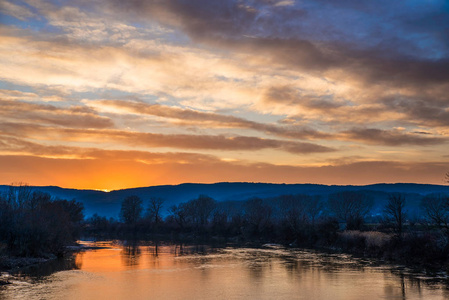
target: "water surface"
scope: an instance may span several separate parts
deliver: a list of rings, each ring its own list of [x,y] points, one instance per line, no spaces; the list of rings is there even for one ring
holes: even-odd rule
[[[102,247],[98,249],[85,251],[75,255],[72,259],[56,262],[25,270],[18,274],[21,280],[14,280],[14,284],[0,288],[0,299],[319,299],[351,300],[356,299],[449,299],[449,293],[443,274],[424,275],[399,266],[378,265],[371,261],[357,259],[347,255],[328,254],[311,251],[286,249],[269,245],[260,249],[246,248],[214,248],[209,246],[157,245],[146,243],[104,242],[87,244]]]

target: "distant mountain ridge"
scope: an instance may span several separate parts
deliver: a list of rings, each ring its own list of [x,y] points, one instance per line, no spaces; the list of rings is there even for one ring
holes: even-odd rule
[[[410,212],[416,212],[419,206],[419,202],[423,196],[434,193],[449,194],[449,186],[424,184],[403,183],[387,184],[375,184],[362,186],[344,185],[296,184],[255,183],[243,182],[222,182],[212,184],[186,183],[178,185],[165,185],[125,189],[106,192],[95,190],[86,190],[70,189],[53,186],[31,186],[33,190],[46,192],[55,197],[69,200],[74,199],[83,203],[85,207],[85,213],[88,217],[96,213],[103,216],[112,217],[117,217],[120,210],[121,201],[129,195],[136,195],[143,199],[145,207],[151,197],[160,197],[165,199],[164,212],[172,205],[187,201],[195,198],[202,194],[207,195],[220,202],[227,201],[244,201],[252,197],[269,198],[289,194],[297,194],[320,195],[325,201],[330,193],[345,191],[363,191],[371,195],[376,202],[372,213],[378,213],[386,202],[390,193],[402,193],[406,195],[407,205]],[[0,192],[8,189],[9,185],[0,185]]]

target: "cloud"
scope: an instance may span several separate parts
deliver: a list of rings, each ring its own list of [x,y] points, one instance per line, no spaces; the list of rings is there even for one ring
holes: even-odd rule
[[[0,75],[0,79],[17,84],[39,88],[60,88],[69,94],[73,92],[96,92],[103,90],[112,90],[143,95],[164,96],[181,102],[189,102],[191,107],[201,107],[226,108],[250,105],[255,95],[253,70],[241,65],[239,61],[234,61],[200,48],[189,45],[174,45],[169,42],[162,43],[151,39],[146,40],[138,36],[131,36],[125,45],[106,44],[101,46],[71,40],[64,34],[51,34],[47,32],[36,32],[6,26],[0,29],[0,63],[9,69]],[[205,100],[214,94],[212,102]],[[13,50],[15,57],[8,56]]]
[[[6,0],[1,2],[0,9],[0,13],[12,16],[20,20],[24,21],[31,18],[36,17],[36,13],[35,15],[31,10],[24,6],[19,5]]]
[[[378,145],[397,146],[408,145],[423,146],[427,146],[443,144],[447,143],[449,140],[447,137],[424,137],[420,134],[408,133],[403,133],[398,131],[390,130],[384,130],[368,128],[356,128],[342,133],[343,138],[351,140],[355,140],[370,144]]]
[[[0,153],[4,154],[25,155],[58,159],[75,159],[80,160],[103,159],[108,159],[124,161],[136,161],[148,164],[177,163],[203,163],[220,161],[219,159],[211,155],[196,153],[191,153],[169,152],[161,153],[144,151],[128,150],[106,150],[98,148],[88,147],[67,146],[63,145],[49,145],[33,142],[18,138],[7,136],[2,136],[0,143]]]
[[[363,98],[356,99],[356,93],[373,102],[387,94],[411,95],[420,96],[429,91],[438,91],[443,95],[449,94],[449,54],[448,34],[441,30],[449,25],[449,12],[438,4],[419,5],[419,11],[412,5],[400,6],[401,13],[396,13],[399,5],[385,1],[380,9],[369,4],[359,4],[352,2],[337,4],[327,1],[318,4],[312,1],[302,1],[291,7],[276,7],[276,1],[222,1],[215,3],[208,1],[126,1],[106,1],[113,10],[124,10],[143,21],[147,19],[157,20],[162,24],[181,30],[196,42],[243,57],[254,65],[267,66],[280,72],[287,70],[326,79],[330,85],[335,85],[333,99],[329,99],[326,92],[308,103],[304,96],[302,104],[340,105],[339,96],[348,96],[354,109],[363,102]],[[385,118],[393,113],[384,108],[375,108]],[[285,107],[295,107],[296,101],[285,101]],[[336,120],[329,111],[324,114],[330,122]],[[297,81],[298,89],[310,88]],[[421,27],[412,25],[417,19],[423,23]],[[358,111],[364,113],[374,110],[369,107]],[[435,16],[438,26],[430,22]],[[438,113],[444,118],[445,114],[441,109]],[[368,119],[362,115],[360,119]]]
[[[405,115],[404,119],[408,120],[411,123],[415,123],[426,126],[440,126],[449,127],[449,97],[442,101],[438,101],[438,99],[425,97],[424,98],[414,97],[388,97],[382,101],[387,108],[401,113]]]
[[[313,139],[328,138],[329,134],[317,131],[305,126],[282,126],[252,121],[242,118],[229,115],[225,115],[212,112],[204,112],[191,109],[187,109],[171,106],[156,104],[149,104],[142,102],[126,100],[98,100],[96,101],[85,101],[86,105],[90,106],[100,111],[110,111],[118,113],[128,113],[149,115],[176,120],[177,125],[189,126],[194,125],[211,128],[211,127],[224,128],[235,128],[250,129],[277,136],[301,139]]]
[[[37,102],[41,101],[46,102],[60,102],[64,100],[62,96],[56,95],[49,95],[39,94],[31,92],[25,92],[17,90],[0,89],[0,99],[4,101],[5,100],[13,101],[16,100],[20,100],[30,102]]]
[[[92,110],[86,107],[74,106],[67,108],[62,108],[47,104],[32,103],[21,101],[4,100],[0,98],[0,114],[4,121],[11,120],[33,122],[40,124],[51,124],[70,127],[81,128],[110,128],[114,126],[112,121],[108,118],[97,114]]]
[[[406,47],[397,47],[404,43],[410,48],[419,50],[420,44],[412,42],[409,36],[418,32],[433,33],[439,28],[426,21],[421,28],[409,26],[416,16],[413,6],[404,8],[408,10],[400,16],[410,16],[399,21],[388,13],[388,8],[396,5],[385,2],[385,7],[381,9],[374,8],[370,5],[362,5],[347,3],[342,6],[326,3],[325,7],[314,5],[313,1],[306,1],[293,7],[276,7],[276,3],[245,1],[221,1],[217,3],[203,0],[195,1],[142,1],[138,0],[125,2],[112,0],[107,2],[113,9],[128,12],[134,16],[156,20],[162,23],[178,27],[195,40],[219,47],[228,47],[238,51],[248,51],[256,55],[268,56],[271,60],[279,62],[290,68],[294,67],[311,71],[324,71],[332,69],[339,69],[350,73],[352,77],[362,79],[370,83],[375,82],[409,86],[428,83],[445,83],[449,78],[448,57],[431,58],[416,56],[417,51],[408,53]],[[426,17],[439,16],[438,21],[441,25],[447,26],[449,13],[435,5],[420,12]],[[431,39],[444,51],[448,51],[447,44],[442,43],[439,37],[432,35]],[[356,29],[347,23],[346,18],[353,18],[361,27]],[[384,28],[380,26],[376,22],[388,15]],[[380,42],[375,30],[381,31],[381,36],[389,42]],[[361,19],[367,9],[374,16],[367,16],[366,20]],[[357,31],[366,30],[362,39],[356,36]],[[331,19],[334,31],[327,30]],[[328,21],[323,21],[323,17],[333,17]]]
[[[272,86],[265,91],[263,99],[264,102],[269,103],[281,104],[289,106],[299,106],[311,110],[315,110],[320,112],[332,110],[337,109],[345,105],[344,103],[340,103],[334,100],[331,95],[304,95],[302,94],[292,86]]]
[[[346,98],[341,95],[331,94],[318,94],[311,91],[304,91],[300,88],[289,85],[271,86],[264,91],[260,105],[264,107],[290,112],[288,120],[301,120],[306,121],[311,124],[318,122],[322,124],[337,125],[347,126],[347,124],[375,124],[375,126],[382,122],[394,120],[400,120],[402,116],[400,112],[390,109],[381,103],[369,103],[358,102],[357,95],[353,95],[353,98]],[[325,134],[328,134],[327,138],[331,139],[336,136],[330,130],[323,132],[322,138],[326,138]]]
[[[266,149],[275,149],[292,153],[319,153],[336,151],[335,149],[317,144],[260,138],[256,137],[215,135],[164,134],[126,131],[120,130],[112,130],[106,129],[102,130],[88,129],[89,130],[66,128],[58,128],[19,123],[0,123],[0,133],[6,135],[10,135],[41,140],[52,140],[95,143],[113,143],[131,146],[150,147],[154,147],[159,148],[166,147],[182,149],[203,149],[225,151],[234,151],[238,150],[251,151]]]

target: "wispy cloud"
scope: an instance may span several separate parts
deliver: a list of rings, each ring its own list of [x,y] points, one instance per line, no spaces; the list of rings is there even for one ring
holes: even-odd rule
[[[449,138],[445,137],[427,137],[417,133],[406,133],[400,132],[396,130],[384,130],[368,128],[355,128],[351,130],[343,133],[343,137],[352,140],[357,140],[371,144],[379,145],[396,146],[407,145],[428,146],[449,143]]]
[[[38,16],[34,13],[28,8],[24,6],[18,5],[13,2],[5,0],[6,1],[2,1],[2,3],[0,6],[0,13],[12,16],[18,19],[23,21],[28,19],[31,18],[36,17]]]
[[[100,143],[120,143],[131,146],[158,147],[165,147],[185,149],[203,149],[227,151],[243,150],[248,151],[252,151],[264,149],[276,149],[293,153],[318,153],[336,151],[334,149],[316,144],[310,143],[288,141],[241,136],[207,135],[163,134],[103,129],[105,130],[87,129],[59,128],[44,126],[39,126],[21,123],[0,123],[0,134],[19,136],[44,140],[75,141],[79,142]]]
[[[113,122],[108,118],[97,114],[92,110],[83,106],[78,106],[66,108],[59,108],[55,106],[47,104],[39,104],[20,101],[2,100],[0,97],[0,115],[3,120],[16,120],[20,121],[35,122],[38,124],[52,124],[70,127],[81,128],[108,128],[113,127]]]
[[[150,115],[166,118],[174,120],[177,124],[186,126],[193,125],[222,128],[235,128],[250,129],[278,136],[302,139],[317,139],[329,137],[329,134],[317,131],[305,126],[282,126],[252,121],[242,118],[229,115],[225,115],[212,112],[206,112],[158,104],[149,104],[141,102],[126,100],[101,100],[97,101],[87,101],[86,104],[100,111],[112,111],[118,113],[128,113]]]

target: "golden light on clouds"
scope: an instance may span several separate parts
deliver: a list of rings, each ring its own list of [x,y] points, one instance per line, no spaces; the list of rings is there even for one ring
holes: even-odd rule
[[[402,9],[402,18],[383,18],[386,12],[397,11],[390,2],[374,7],[370,4],[328,3],[321,8],[313,1],[222,1],[218,3],[202,0],[181,4],[175,1],[72,1],[28,0],[17,2],[9,0],[2,2],[0,37],[0,184],[8,184],[14,181],[26,181],[33,185],[59,185],[65,187],[109,189],[188,182],[253,181],[294,183],[365,184],[380,182],[415,182],[440,184],[449,167],[448,143],[449,129],[449,67],[447,35],[442,31],[448,20],[431,17],[444,11],[438,1],[427,5],[420,10],[407,6]],[[417,28],[410,25],[417,18],[424,21]]]

